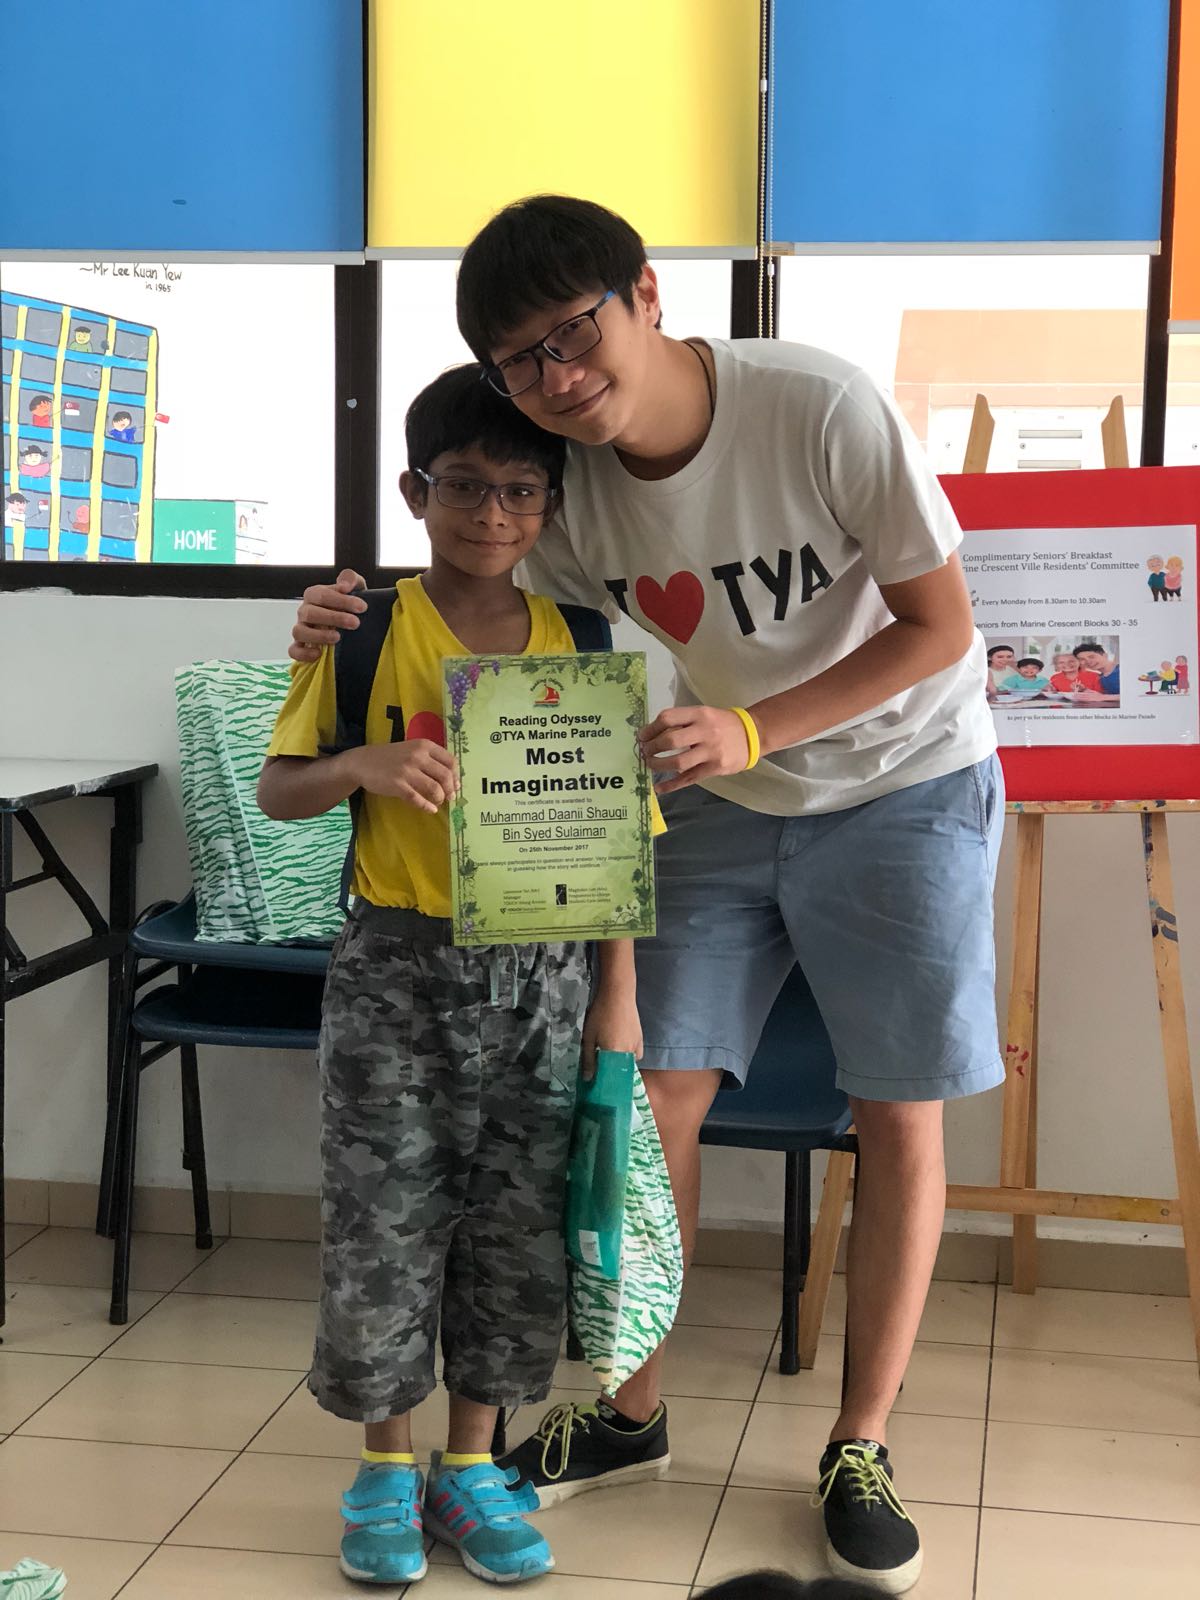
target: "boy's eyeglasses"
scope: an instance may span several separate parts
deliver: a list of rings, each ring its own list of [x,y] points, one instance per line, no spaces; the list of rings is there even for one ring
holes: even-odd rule
[[[500,394],[513,398],[525,392],[540,381],[544,355],[559,363],[565,364],[575,360],[601,343],[602,333],[597,320],[597,312],[618,292],[611,288],[594,306],[556,326],[542,340],[484,369],[487,382]]]
[[[466,510],[479,508],[489,495],[494,493],[501,508],[511,515],[540,515],[545,513],[553,497],[553,490],[534,484],[513,483],[498,485],[457,475],[431,475],[420,469],[415,469],[417,475],[432,488],[439,503],[449,508]]]

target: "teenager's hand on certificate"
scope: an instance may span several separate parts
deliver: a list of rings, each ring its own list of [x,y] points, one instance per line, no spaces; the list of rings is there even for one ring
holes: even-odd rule
[[[642,754],[649,766],[658,795],[668,794],[708,777],[732,775],[746,770],[750,755],[746,729],[737,714],[731,710],[705,706],[668,708],[641,731],[639,737]]]
[[[643,1051],[643,1035],[635,997],[620,991],[608,991],[602,981],[586,1014],[582,1034],[581,1069],[586,1080],[595,1074],[596,1050],[630,1052],[640,1061]]]
[[[311,662],[317,659],[323,646],[337,644],[341,630],[358,627],[358,616],[366,607],[355,591],[365,589],[365,579],[350,569],[343,569],[334,584],[312,585],[304,591],[292,632],[293,642],[288,651],[289,657],[300,662]]]
[[[348,753],[353,761],[353,773],[362,789],[375,795],[399,799],[425,812],[434,813],[457,794],[459,787],[457,763],[452,755],[442,746],[429,740],[417,739],[390,744],[365,746]]]

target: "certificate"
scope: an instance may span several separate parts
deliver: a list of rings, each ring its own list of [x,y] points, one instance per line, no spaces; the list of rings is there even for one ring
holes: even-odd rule
[[[448,747],[459,763],[461,791],[451,810],[451,884],[455,944],[472,945],[649,936],[656,931],[649,775],[636,744],[636,732],[647,722],[645,656],[638,652],[591,652],[577,655],[450,658],[444,662],[443,694]]]

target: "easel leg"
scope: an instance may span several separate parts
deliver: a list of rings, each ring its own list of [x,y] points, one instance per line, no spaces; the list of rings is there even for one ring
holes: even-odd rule
[[[1021,813],[1017,828],[1017,863],[1012,974],[1005,1044],[1005,1070],[1000,1182],[1002,1187],[1025,1188],[1032,1182],[1031,1153],[1036,1154],[1036,1106],[1034,1088],[1036,1054],[1041,896],[1044,837],[1044,815]],[[1016,1293],[1032,1293],[1036,1287],[1036,1218],[1019,1216],[1013,1223],[1013,1288]]]
[[[1142,814],[1143,841],[1162,1042],[1187,1273],[1197,1355],[1200,1361],[1200,1146],[1191,1073],[1168,842],[1166,813],[1159,811]]]
[[[802,1369],[813,1369],[842,1228],[844,1212],[854,1165],[854,1157],[845,1151],[833,1151],[829,1156],[817,1222],[813,1231],[809,1266],[800,1303],[798,1340],[799,1364]]]

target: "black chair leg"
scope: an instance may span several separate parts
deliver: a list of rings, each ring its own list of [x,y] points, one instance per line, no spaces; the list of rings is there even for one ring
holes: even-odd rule
[[[807,1269],[810,1244],[811,1214],[811,1159],[808,1151],[788,1151],[785,1157],[783,1292],[779,1369],[783,1375],[795,1375],[799,1370],[798,1334],[799,1302]]]
[[[113,1271],[109,1320],[112,1325],[124,1325],[128,1320],[128,1302],[140,1081],[140,1046],[136,1039],[131,1042],[125,1073],[126,1083],[123,1099],[114,1185],[115,1201]]]
[[[193,1197],[196,1247],[207,1251],[213,1246],[196,1049],[195,1045],[182,1045],[180,1049],[183,1134],[183,1167],[190,1173]]]
[[[127,1088],[127,1073],[131,1047],[131,1020],[136,984],[137,956],[127,949],[122,969],[122,989],[113,1039],[110,1043],[110,1057],[106,1089],[106,1117],[96,1223],[96,1234],[112,1239],[115,1232],[115,1197],[122,1112]]]

